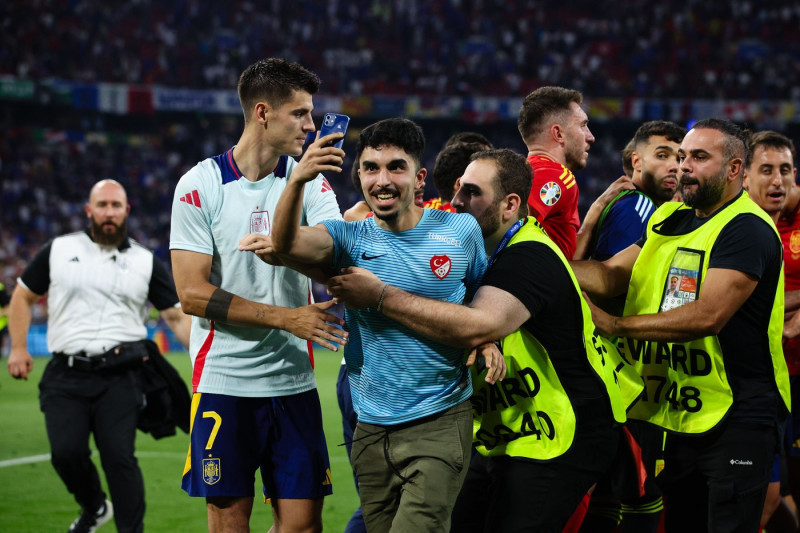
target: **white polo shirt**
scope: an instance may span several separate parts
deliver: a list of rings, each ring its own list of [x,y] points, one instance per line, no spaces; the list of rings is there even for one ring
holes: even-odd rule
[[[127,239],[118,248],[102,247],[94,242],[86,231],[56,237],[41,249],[17,281],[35,294],[48,295],[48,322],[47,341],[50,352],[73,354],[83,352],[89,355],[101,354],[122,343],[145,339],[147,335],[145,324],[146,302],[150,300],[157,309],[163,310],[178,304],[177,294],[165,267],[151,252],[131,239]]]

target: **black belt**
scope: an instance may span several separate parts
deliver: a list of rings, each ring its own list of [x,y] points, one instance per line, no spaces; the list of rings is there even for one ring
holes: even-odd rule
[[[103,354],[95,356],[86,356],[84,351],[76,354],[68,354],[61,352],[53,352],[53,357],[57,359],[65,361],[68,367],[83,371],[94,371],[105,365],[107,361],[105,355]]]
[[[67,366],[76,370],[90,372],[111,370],[120,371],[140,366],[150,357],[143,341],[128,343],[123,343],[102,354],[91,356],[86,355],[84,351],[73,354],[68,354],[61,352],[55,352],[51,355],[56,359],[65,361]]]

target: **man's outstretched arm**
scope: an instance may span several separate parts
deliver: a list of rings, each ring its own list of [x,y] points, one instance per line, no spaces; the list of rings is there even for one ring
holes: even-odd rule
[[[467,366],[474,364],[478,355],[484,359],[487,373],[484,380],[492,384],[504,378],[506,373],[506,364],[502,354],[491,342],[507,335],[516,329],[530,317],[530,313],[520,301],[505,291],[489,286],[481,287],[469,306],[435,300],[412,294],[382,282],[377,276],[362,268],[349,267],[340,275],[330,279],[328,292],[340,302],[351,308],[373,308],[421,335],[448,345],[473,349],[466,362]]]
[[[642,249],[635,243],[607,260],[602,262],[593,260],[571,261],[569,263],[582,290],[594,297],[610,298],[623,294],[628,288],[633,267]]]
[[[481,286],[468,306],[432,299],[410,293],[384,283],[376,276],[367,270],[349,266],[341,275],[331,278],[328,290],[337,300],[352,308],[373,308],[395,321],[424,336],[448,345],[469,348],[504,337],[520,327],[531,315],[523,303],[506,291],[490,286]]]
[[[707,271],[700,297],[695,301],[665,312],[623,317],[612,317],[591,304],[593,320],[599,331],[606,336],[619,336],[656,341],[675,342],[683,342],[718,334],[733,315],[744,303],[754,290],[758,283],[758,279],[751,275],[731,269],[711,268]]]
[[[276,206],[271,237],[273,250],[279,259],[285,257],[291,261],[325,267],[329,267],[333,260],[333,240],[327,230],[322,226],[309,227],[300,225],[303,209],[303,195],[305,184],[313,180],[323,171],[341,172],[340,166],[343,162],[344,152],[339,148],[323,146],[326,142],[338,140],[343,135],[337,133],[319,139],[310,145],[300,162],[293,170],[288,179],[287,184]]]
[[[284,330],[298,337],[316,342],[322,346],[335,351],[337,347],[333,343],[342,344],[347,335],[340,327],[345,323],[342,319],[326,311],[335,303],[327,302],[296,308],[279,307],[248,300],[217,287],[209,282],[212,259],[210,255],[183,250],[172,250],[173,275],[183,312],[196,316],[237,325],[278,329]]]

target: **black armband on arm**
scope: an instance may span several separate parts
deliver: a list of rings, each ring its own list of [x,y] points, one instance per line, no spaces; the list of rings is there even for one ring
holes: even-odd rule
[[[205,310],[204,317],[213,320],[227,321],[229,309],[234,295],[218,287],[212,294]]]

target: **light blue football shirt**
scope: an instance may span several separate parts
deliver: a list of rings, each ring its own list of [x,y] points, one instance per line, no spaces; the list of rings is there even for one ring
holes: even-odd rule
[[[461,348],[450,347],[423,337],[372,309],[346,310],[347,328],[350,334],[345,353],[354,407],[361,421],[382,425],[392,425],[407,422],[443,411],[468,399],[472,393],[470,378],[465,366],[465,351]],[[359,222],[327,221],[323,223],[334,240],[334,267],[338,270],[351,265],[368,269],[393,286],[418,295],[459,304],[478,289],[487,265],[481,230],[472,215],[425,209],[417,227],[404,232],[391,232],[378,227],[373,217]]]
[[[234,162],[231,149],[223,154],[200,162],[180,179],[173,199],[170,249],[188,250],[212,256],[210,283],[245,299],[277,306],[294,308],[307,305],[312,301],[309,278],[288,268],[271,266],[261,261],[254,253],[238,251],[238,241],[248,233],[270,234],[274,210],[296,163],[292,157],[283,156],[272,174],[256,182],[245,179]],[[268,397],[295,394],[315,388],[316,384],[310,361],[312,344],[285,331],[274,329],[243,327],[192,316],[190,351],[193,367],[193,391],[248,397]],[[326,179],[321,175],[305,185],[301,225],[315,225],[326,219],[342,219],[335,195]]]

